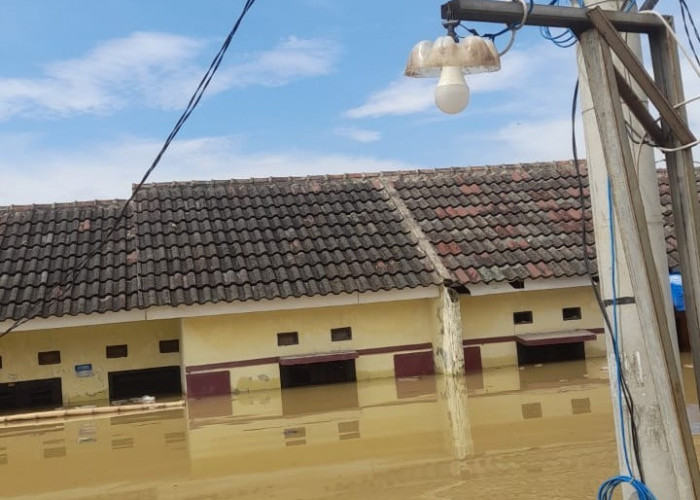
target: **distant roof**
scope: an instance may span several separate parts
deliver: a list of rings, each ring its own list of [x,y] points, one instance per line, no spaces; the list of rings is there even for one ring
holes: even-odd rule
[[[156,306],[173,306],[417,288],[446,284],[463,286],[504,281],[585,276],[582,246],[578,179],[571,161],[532,164],[324,176],[146,184],[129,207],[128,218],[81,271],[72,277],[70,272],[90,254],[111,225],[125,202],[118,200],[46,205],[0,207],[0,321],[25,317],[46,317],[119,311]],[[588,188],[584,161],[582,175],[589,242],[593,241]],[[678,266],[673,233],[666,228],[670,267]],[[670,205],[664,186],[662,173],[661,200]],[[595,266],[593,247],[588,250]]]
[[[172,305],[269,299],[413,288],[439,284],[440,280],[429,260],[420,251],[416,240],[377,178],[333,177],[294,178],[153,184],[145,186],[136,199],[136,231],[138,238],[141,289],[146,305]]]
[[[138,307],[137,255],[133,232],[125,229],[127,220],[123,222],[103,246],[97,244],[113,225],[124,204],[124,200],[112,200],[43,205],[0,207],[0,320],[28,317],[47,317],[132,309]],[[94,252],[95,256],[86,263],[83,270],[73,275],[72,271],[81,264],[88,255]],[[75,284],[71,287],[65,287],[70,282]]]
[[[484,283],[530,279],[575,277],[586,275],[581,235],[582,227],[578,178],[572,161],[551,163],[446,169],[398,174],[394,181],[397,191],[457,282],[464,284]],[[588,232],[588,242],[593,242],[588,185],[584,162],[582,162],[586,225]],[[589,255],[594,261],[595,251],[589,246]]]

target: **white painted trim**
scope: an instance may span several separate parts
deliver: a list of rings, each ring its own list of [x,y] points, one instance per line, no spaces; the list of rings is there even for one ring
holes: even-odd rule
[[[524,289],[515,289],[506,282],[501,282],[488,285],[482,284],[468,285],[471,296],[478,296],[509,293],[519,293],[532,291],[582,287],[591,286],[589,277],[577,277],[575,278],[524,280]]]
[[[109,324],[142,321],[146,319],[144,310],[135,310],[131,311],[108,312],[100,314],[98,313],[88,315],[83,314],[72,316],[65,316],[57,318],[38,318],[28,321],[12,331],[14,332],[50,329],[87,326],[102,324]],[[3,331],[12,325],[12,321],[0,322],[0,331]]]
[[[342,306],[422,299],[439,297],[440,287],[432,286],[401,290],[371,292],[321,296],[253,301],[169,307],[155,307],[139,310],[85,315],[67,316],[56,318],[40,318],[31,320],[17,328],[15,331],[25,331],[64,328],[154,320],[177,319],[189,317],[195,317],[299,309]],[[11,326],[11,321],[0,322],[0,332]]]
[[[210,304],[194,306],[164,307],[156,307],[147,309],[147,319],[151,320],[158,319],[194,317],[271,311],[343,306],[431,298],[439,297],[439,287],[424,287],[414,289],[346,294],[268,300]]]
[[[569,278],[551,279],[529,280],[525,280],[525,291],[544,290],[581,287],[591,287],[591,279],[585,276],[583,277]]]

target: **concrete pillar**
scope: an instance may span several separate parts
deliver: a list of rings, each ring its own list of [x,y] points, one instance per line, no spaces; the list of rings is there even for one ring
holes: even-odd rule
[[[454,459],[462,460],[474,452],[473,442],[469,417],[466,378],[462,376],[437,376],[439,402],[446,421],[447,437]]]
[[[676,473],[669,447],[683,445],[675,442],[665,432],[655,386],[650,376],[652,368],[646,355],[643,335],[645,330],[640,323],[635,303],[618,306],[618,325],[623,353],[623,370],[633,397],[638,428],[642,466],[644,470],[646,483],[657,496],[667,499],[681,499],[686,488]],[[604,300],[612,299],[612,265],[607,171],[583,61],[579,51],[580,97],[586,141],[586,152],[592,207],[601,295]],[[638,172],[655,263],[662,282],[669,326],[677,349],[677,341],[668,281],[668,270],[663,225],[658,192],[658,181],[652,151],[646,147],[639,154]],[[616,239],[616,253],[617,297],[634,297],[623,246],[617,234]],[[619,429],[616,369],[610,332],[606,332],[611,389],[615,411],[615,425]],[[618,431],[618,453],[621,473],[627,474],[620,436]],[[641,54],[639,36],[627,35],[628,42],[637,55]],[[628,453],[634,469],[630,429],[627,425]],[[624,499],[637,498],[630,488],[623,490]],[[619,9],[616,1],[609,1],[603,8]],[[633,118],[626,113],[637,130],[641,130]],[[612,321],[612,307],[606,307]],[[637,154],[637,146],[633,144],[633,153]],[[619,232],[625,228],[615,227]]]
[[[437,320],[438,326],[433,341],[433,354],[436,373],[445,375],[458,376],[465,375],[462,335],[462,328],[459,296],[453,289],[442,286],[438,300],[437,309]]]

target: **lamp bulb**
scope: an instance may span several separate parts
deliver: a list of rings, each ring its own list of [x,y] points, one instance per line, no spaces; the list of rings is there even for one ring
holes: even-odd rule
[[[470,92],[463,75],[461,68],[456,66],[444,66],[441,71],[439,80],[435,90],[435,102],[438,108],[445,113],[450,114],[455,114],[464,110],[467,106],[469,102]]]

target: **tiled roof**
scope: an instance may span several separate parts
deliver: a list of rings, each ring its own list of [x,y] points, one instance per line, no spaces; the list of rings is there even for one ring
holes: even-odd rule
[[[103,246],[96,245],[112,225],[123,205],[121,200],[62,204],[0,207],[0,320],[126,310],[137,307],[136,266],[135,239],[121,225]],[[84,258],[95,251],[95,255],[83,266],[83,270],[71,276],[71,270],[82,264]]]
[[[174,305],[226,301],[242,301],[411,288],[439,284],[440,280],[426,257],[419,251],[416,240],[384,190],[378,178],[334,177],[311,177],[240,181],[220,181],[147,185],[137,196],[137,231],[139,238],[141,286],[147,305]]]
[[[445,279],[464,285],[528,279],[573,277],[586,275],[581,244],[581,221],[578,181],[571,161],[494,167],[478,167],[335,176],[149,184],[144,186],[131,205],[126,229],[122,226],[76,276],[72,286],[65,286],[70,270],[95,248],[125,202],[110,201],[0,208],[0,320],[34,316],[47,317],[151,307],[269,299],[424,287],[440,284]],[[667,184],[663,171],[660,176],[670,268],[678,265]],[[593,240],[584,163],[584,190],[589,243]],[[437,253],[441,260],[431,262],[431,254]],[[588,251],[595,266],[592,244]]]
[[[544,278],[580,277],[586,274],[582,249],[581,234],[582,227],[578,179],[572,162],[445,169],[398,174],[393,184],[424,232],[458,283],[469,284]],[[586,201],[586,221],[589,242],[593,242],[588,185],[585,175],[583,179]],[[589,246],[589,254],[594,262],[594,249]],[[585,161],[582,165],[585,174]]]

